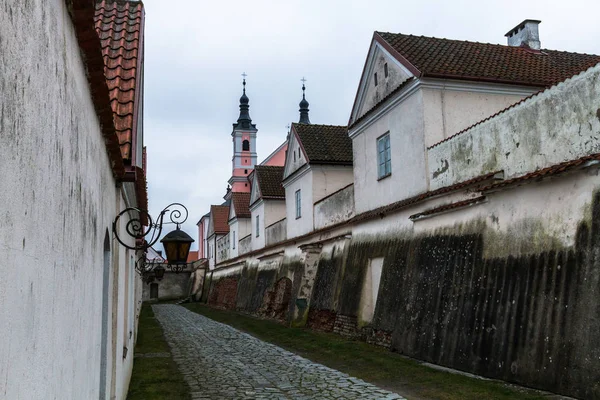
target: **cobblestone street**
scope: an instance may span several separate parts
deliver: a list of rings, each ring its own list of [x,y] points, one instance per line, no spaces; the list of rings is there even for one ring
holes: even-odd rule
[[[402,397],[322,365],[317,364],[274,345],[262,341],[229,326],[214,321],[176,305],[153,305],[154,314],[162,326],[167,340],[172,349],[173,356],[191,389],[193,399],[403,399]]]

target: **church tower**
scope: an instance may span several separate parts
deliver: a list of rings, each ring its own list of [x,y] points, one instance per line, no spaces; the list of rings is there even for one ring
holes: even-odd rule
[[[249,114],[249,99],[246,94],[246,87],[245,74],[243,74],[243,93],[240,99],[240,113],[237,122],[233,124],[232,139],[233,147],[232,170],[232,175],[229,181],[231,188],[231,192],[250,192],[250,185],[248,182],[247,177],[253,170],[257,162],[256,143],[256,139],[257,129],[255,124],[253,124]]]

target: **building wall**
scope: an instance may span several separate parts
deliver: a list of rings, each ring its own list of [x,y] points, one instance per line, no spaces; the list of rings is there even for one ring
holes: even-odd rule
[[[160,300],[169,300],[185,298],[189,295],[191,271],[187,270],[177,273],[171,271],[165,267],[166,271],[164,277],[160,282],[155,280],[152,284],[158,284],[158,299],[151,299],[151,284],[143,284],[143,301]]]
[[[313,171],[310,169],[300,174],[284,184],[286,199],[286,203],[287,237],[292,238],[309,232],[313,230]],[[296,209],[295,194],[297,190],[301,190],[301,217],[296,219]]]
[[[283,219],[274,223],[267,227],[265,231],[266,239],[266,246],[269,246],[279,242],[281,242],[287,239],[287,219]]]
[[[596,66],[581,74],[537,95],[533,98],[514,107],[491,120],[486,121],[428,150],[429,163],[432,173],[431,188],[435,189],[468,179],[489,172],[504,171],[505,177],[515,177],[542,168],[589,154],[600,152],[600,142],[596,139],[600,128],[600,119],[597,114],[600,104],[600,88],[596,82],[600,75],[600,66]]]
[[[265,246],[265,236],[264,232],[265,226],[265,205],[264,200],[261,199],[251,207],[251,246],[252,250],[261,248]],[[259,222],[258,237],[257,232],[256,225],[257,217]]]
[[[354,215],[354,189],[353,185],[350,185],[314,204],[314,228],[317,230],[339,223],[350,220]]]
[[[425,158],[423,97],[421,91],[417,91],[404,100],[401,104],[387,112],[369,125],[360,129],[359,133],[353,137],[354,179],[355,197],[355,206],[357,214],[418,194],[427,190],[428,185],[427,166]],[[391,160],[392,175],[378,181],[377,139],[388,132],[390,136]]]
[[[5,2],[0,17],[1,52],[0,97],[0,201],[2,205],[2,223],[0,227],[0,246],[3,256],[0,272],[4,282],[0,288],[0,335],[6,338],[0,345],[0,397],[10,399],[58,398],[63,399],[98,399],[101,389],[102,341],[106,350],[107,381],[102,390],[118,399],[123,398],[128,385],[133,352],[123,359],[122,350],[124,343],[132,348],[139,305],[139,282],[127,285],[129,304],[124,304],[125,276],[130,274],[126,251],[112,238],[111,223],[124,205],[121,190],[117,190],[93,103],[79,46],[64,1],[53,0],[48,2],[34,1],[25,3]],[[133,322],[134,332],[126,343],[123,334],[127,328],[127,335]],[[103,308],[108,321],[103,329]],[[104,246],[106,236],[108,251]]]
[[[423,88],[422,92],[424,108],[425,142],[426,146],[430,146],[474,124],[519,101],[538,89],[524,88],[516,90],[519,94],[499,93],[492,93],[481,91],[474,91],[473,85],[463,83],[454,85],[456,89],[448,88]],[[499,85],[488,85],[490,91],[495,90],[500,91]],[[447,81],[435,82],[439,85],[451,84]],[[481,86],[478,90],[484,90]]]

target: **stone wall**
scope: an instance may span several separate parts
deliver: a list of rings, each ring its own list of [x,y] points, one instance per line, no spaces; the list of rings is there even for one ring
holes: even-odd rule
[[[266,244],[264,245],[268,246],[284,241],[287,237],[287,219],[283,219],[265,228]]]

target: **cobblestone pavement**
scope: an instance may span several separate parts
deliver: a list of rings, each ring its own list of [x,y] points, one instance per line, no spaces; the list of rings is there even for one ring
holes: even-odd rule
[[[260,340],[224,324],[219,323],[176,305],[152,305],[155,315],[162,326],[167,340],[172,349],[173,356],[191,389],[193,399],[373,399],[404,399],[400,396],[338,371],[310,361],[276,346]]]

